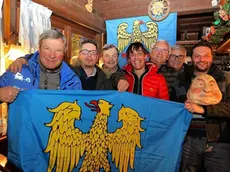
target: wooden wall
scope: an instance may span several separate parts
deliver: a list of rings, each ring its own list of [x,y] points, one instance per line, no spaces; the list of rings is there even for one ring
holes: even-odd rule
[[[47,7],[52,10],[55,14],[63,17],[64,18],[77,23],[84,26],[89,28],[98,32],[105,32],[104,20],[100,17],[93,13],[90,13],[86,10],[84,6],[86,2],[87,1],[79,0],[74,0],[76,1],[70,0],[32,0],[35,2]]]
[[[137,16],[147,15],[148,13],[148,6],[151,1],[152,0],[98,0],[101,2],[94,5],[96,10],[97,15],[106,20],[111,19],[128,17]],[[206,12],[214,9],[211,5],[211,0],[169,0],[171,9],[171,12],[178,12],[179,15],[200,13]]]

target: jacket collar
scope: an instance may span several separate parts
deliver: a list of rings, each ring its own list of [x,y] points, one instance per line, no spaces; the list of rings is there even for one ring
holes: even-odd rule
[[[157,67],[154,63],[148,62],[146,62],[145,65],[148,69],[148,71],[152,73],[156,73],[157,71]],[[133,68],[131,64],[128,64],[124,66],[124,68],[127,72],[131,73]]]

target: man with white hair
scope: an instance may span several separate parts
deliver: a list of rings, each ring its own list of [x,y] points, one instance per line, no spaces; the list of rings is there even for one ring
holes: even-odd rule
[[[177,71],[179,71],[183,65],[184,64],[187,52],[185,48],[183,46],[179,45],[176,45],[171,47],[171,52],[168,59],[168,66],[172,67]]]
[[[152,47],[150,54],[150,61],[154,63],[158,68],[159,69],[163,63],[164,65],[168,59],[170,51],[170,46],[167,41],[163,40],[159,40],[155,43],[153,43],[151,47]]]
[[[167,41],[163,40],[159,40],[154,44],[152,46],[151,55],[150,53],[151,58],[150,61],[154,63],[155,63],[158,68],[158,69],[157,73],[161,74],[165,77],[167,84],[169,93],[170,95],[171,89],[171,88],[176,78],[183,69],[183,68],[187,66],[184,62],[185,62],[186,53],[187,53],[185,48],[183,46],[179,45],[172,46],[171,49]]]

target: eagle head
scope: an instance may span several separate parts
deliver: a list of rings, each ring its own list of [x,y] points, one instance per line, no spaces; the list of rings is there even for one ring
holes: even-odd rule
[[[105,114],[109,116],[110,115],[110,111],[113,106],[113,105],[108,102],[104,100],[101,99],[97,101],[95,100],[91,100],[90,103],[91,104],[89,104],[85,102],[85,105],[90,108],[91,108],[91,111],[95,111],[99,113]]]
[[[134,25],[140,25],[145,23],[141,20],[135,20],[134,23]]]
[[[135,120],[139,120],[141,121],[145,119],[143,118],[141,118],[138,113],[138,112],[131,108],[127,107],[126,108],[123,104],[122,106],[118,113],[118,122],[122,120],[132,121]]]

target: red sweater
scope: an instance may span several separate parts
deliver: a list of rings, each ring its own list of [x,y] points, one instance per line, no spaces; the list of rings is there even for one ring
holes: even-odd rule
[[[168,89],[166,81],[163,75],[157,73],[157,66],[152,63],[146,63],[147,68],[149,69],[147,73],[143,76],[143,78],[141,82],[142,90],[142,95],[145,96],[157,98],[167,100],[169,100]],[[128,81],[130,85],[128,89],[129,92],[133,92],[134,88],[135,80],[135,78],[132,73],[132,66],[129,64],[128,64],[123,68],[126,70],[126,74],[125,76]]]

